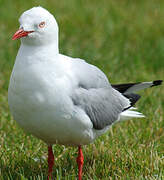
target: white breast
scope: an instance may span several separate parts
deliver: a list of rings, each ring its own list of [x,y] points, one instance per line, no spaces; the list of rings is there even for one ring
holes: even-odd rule
[[[15,64],[10,81],[9,90],[8,97],[9,95],[9,105],[14,118],[18,123],[22,127],[27,131],[46,142],[51,144],[56,143],[72,145],[87,144],[94,140],[94,136],[92,130],[92,124],[89,118],[85,114],[81,109],[75,108],[69,96],[72,89],[73,83],[69,77],[66,72],[62,73],[64,71],[69,70],[68,66],[62,70],[62,67],[58,66],[56,69],[54,62],[51,67],[50,65],[45,63],[38,63],[30,65],[26,63],[26,68],[22,63],[17,63]]]

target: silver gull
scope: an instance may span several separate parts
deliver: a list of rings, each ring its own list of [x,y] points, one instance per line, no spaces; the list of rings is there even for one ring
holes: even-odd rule
[[[52,145],[57,143],[63,145],[78,146],[78,154],[77,161],[79,170],[78,177],[81,180],[82,176],[83,159],[82,146],[93,142],[98,137],[107,131],[112,124],[122,119],[137,117],[144,117],[141,113],[134,111],[132,107],[140,97],[135,91],[161,84],[161,80],[151,82],[111,85],[103,72],[95,66],[88,63],[81,59],[66,56],[59,53],[58,40],[58,26],[54,16],[42,7],[35,7],[24,12],[19,19],[20,25],[20,29],[13,35],[13,40],[21,38],[21,45],[18,52],[10,80],[8,96],[9,107],[14,118],[22,128],[48,144],[48,180],[52,175],[52,170],[54,162],[54,157],[52,149]]]

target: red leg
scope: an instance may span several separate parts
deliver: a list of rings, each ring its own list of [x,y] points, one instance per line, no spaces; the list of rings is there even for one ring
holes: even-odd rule
[[[82,173],[83,163],[84,159],[81,146],[79,146],[78,149],[78,155],[77,159],[78,169],[78,180],[82,180]]]
[[[48,145],[48,180],[49,180],[49,178],[52,178],[52,171],[54,163],[54,157],[52,147],[52,145],[50,145],[49,147]]]

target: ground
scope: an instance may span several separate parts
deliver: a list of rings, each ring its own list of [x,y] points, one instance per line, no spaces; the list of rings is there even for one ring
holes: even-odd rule
[[[46,179],[47,171],[47,146],[41,141],[24,132],[16,123],[13,119],[9,111],[7,100],[7,92],[9,79],[20,42],[11,40],[12,36],[19,26],[18,19],[22,12],[36,5],[40,5],[46,8],[56,16],[60,29],[60,52],[70,56],[83,58],[88,62],[97,66],[105,72],[111,83],[115,83],[149,81],[164,78],[164,0],[140,0],[136,1],[124,0],[110,0],[112,1],[100,0],[89,1],[85,0],[65,0],[59,1],[31,0],[25,1],[19,0],[15,1],[9,0],[4,1],[0,0],[0,69],[0,179],[3,180],[41,180]],[[140,92],[141,98],[137,105],[138,110],[146,115],[146,118],[130,120],[115,124],[107,133],[95,141],[95,143],[88,146],[83,147],[84,155],[84,169],[83,178],[96,180],[101,179],[108,180],[127,179],[141,180],[148,179],[159,180],[164,179],[164,123],[163,119],[164,115],[164,95],[163,86],[148,89]],[[76,162],[77,148],[69,148],[62,146],[54,145],[54,150],[55,158],[54,177],[65,180],[77,178],[77,167]]]

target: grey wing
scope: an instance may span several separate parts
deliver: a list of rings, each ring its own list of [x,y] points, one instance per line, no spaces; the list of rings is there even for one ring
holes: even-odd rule
[[[78,85],[74,91],[73,92],[71,97],[74,104],[75,105],[83,109],[85,112],[89,117],[93,124],[93,128],[100,130],[105,128],[105,127],[110,125],[118,119],[121,112],[130,105],[129,100],[123,96],[116,90],[112,88],[105,75],[103,72],[94,66],[81,61],[80,64],[76,63],[82,68],[75,72],[78,81]],[[77,66],[76,68],[73,69],[77,69]]]
[[[100,69],[93,65],[89,64],[83,60],[77,58],[72,61],[73,69],[73,70],[78,82],[79,82],[79,86],[86,89],[95,88],[109,88],[107,87],[111,86],[109,82],[107,77],[106,76]]]

